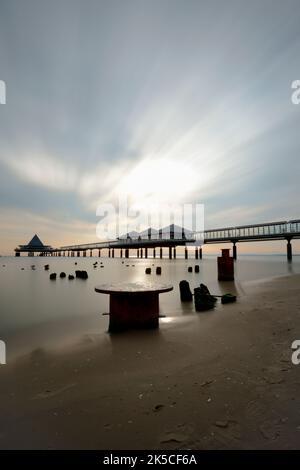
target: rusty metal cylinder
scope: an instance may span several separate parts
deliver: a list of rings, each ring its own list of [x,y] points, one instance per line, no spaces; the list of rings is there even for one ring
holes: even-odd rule
[[[218,268],[218,280],[221,281],[233,281],[234,279],[234,262],[233,257],[230,256],[230,250],[228,249],[222,249],[222,256],[217,258]]]

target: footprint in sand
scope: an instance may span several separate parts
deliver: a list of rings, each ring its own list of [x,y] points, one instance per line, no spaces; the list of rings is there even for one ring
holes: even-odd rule
[[[76,385],[74,382],[73,384],[69,384],[61,388],[54,390],[45,390],[45,391],[38,394],[34,397],[32,398],[35,399],[42,399],[51,398],[64,392],[69,389],[74,387]]]
[[[178,424],[174,429],[170,430],[166,430],[160,438],[159,443],[162,444],[177,448],[179,446],[181,449],[183,445],[186,447],[192,436],[194,432],[193,428],[189,425],[185,424]]]

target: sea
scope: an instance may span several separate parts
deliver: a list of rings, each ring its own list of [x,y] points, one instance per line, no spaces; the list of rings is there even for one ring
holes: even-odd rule
[[[238,298],[244,296],[249,285],[262,282],[275,277],[300,273],[300,256],[294,256],[292,263],[287,261],[285,255],[244,255],[240,254],[235,263],[235,282],[217,282],[217,255],[205,255],[202,260],[176,258],[178,259],[153,259],[89,257],[0,257],[0,340],[5,341],[7,349],[7,356],[11,361],[22,355],[45,350],[55,351],[83,343],[89,344],[95,336],[107,338],[109,302],[109,296],[95,292],[95,287],[102,284],[138,282],[164,284],[171,284],[174,288],[172,292],[160,294],[160,330],[174,325],[178,326],[188,318],[199,315],[195,312],[193,303],[181,303],[179,293],[179,282],[187,279],[192,289],[204,282],[213,294],[220,295],[229,292],[237,294]],[[77,279],[68,280],[68,274],[75,274],[76,269],[88,271],[88,280]],[[58,278],[54,281],[49,280],[49,274],[56,272]],[[156,266],[162,267],[162,275],[156,275]],[[197,263],[200,267],[200,272],[195,274],[194,267]],[[66,279],[58,277],[61,272],[66,272]],[[151,268],[151,274],[145,274],[145,268]],[[49,272],[44,269],[45,263],[50,265]],[[193,272],[188,272],[189,266],[193,267]]]

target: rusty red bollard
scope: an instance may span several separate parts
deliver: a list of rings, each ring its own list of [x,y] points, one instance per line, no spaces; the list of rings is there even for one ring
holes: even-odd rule
[[[230,254],[230,249],[222,249],[222,256],[217,258],[218,264],[218,280],[221,281],[233,281],[234,279],[234,262],[233,257],[230,257],[229,252]]]

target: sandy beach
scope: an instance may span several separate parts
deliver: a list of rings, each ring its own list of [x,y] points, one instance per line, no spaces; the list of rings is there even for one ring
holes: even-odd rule
[[[113,335],[105,333],[88,335],[75,347],[55,352],[39,349],[1,368],[0,415],[0,448],[71,449],[295,449],[300,447],[300,368],[291,364],[291,343],[300,337],[300,305],[299,290],[300,274],[266,281],[259,285],[249,284],[245,293],[236,304],[224,306],[214,312],[196,314],[166,328],[155,331],[135,332]]]

